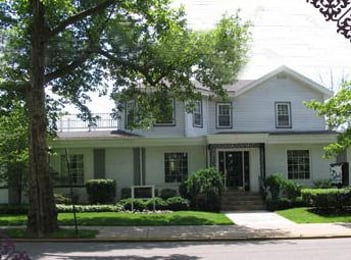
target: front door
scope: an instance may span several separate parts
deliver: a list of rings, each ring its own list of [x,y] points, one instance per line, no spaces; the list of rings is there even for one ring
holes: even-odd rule
[[[223,173],[225,185],[227,188],[241,190],[250,191],[249,168],[249,151],[220,151],[218,155],[219,157],[219,171]]]

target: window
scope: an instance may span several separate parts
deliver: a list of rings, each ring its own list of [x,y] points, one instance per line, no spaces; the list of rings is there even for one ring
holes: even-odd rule
[[[182,182],[187,177],[188,173],[188,157],[187,153],[166,153],[165,152],[164,157],[165,182],[168,183],[176,182],[178,183]]]
[[[203,123],[202,108],[202,101],[197,101],[195,104],[193,112],[193,127],[198,127],[202,128],[203,127]]]
[[[288,150],[287,153],[288,174],[288,179],[309,179],[310,177],[310,164],[309,151],[307,150]]]
[[[231,128],[232,126],[232,104],[230,103],[217,103],[217,120],[216,124],[217,128]]]
[[[160,105],[159,109],[158,113],[159,112],[158,118],[155,125],[158,126],[171,126],[175,125],[175,102],[174,98],[169,99],[159,104]]]
[[[276,102],[275,105],[276,124],[276,127],[279,128],[291,128],[291,107],[290,102]]]
[[[125,128],[127,129],[132,128],[132,127],[135,122],[134,123],[135,118],[134,113],[135,106],[135,102],[133,101],[128,101],[127,103],[126,101],[125,118]]]
[[[55,179],[55,183],[58,185],[84,185],[84,158],[82,154],[73,154],[69,155],[68,166],[67,168],[67,164],[66,155],[61,155],[61,172]],[[67,169],[69,166],[69,170]]]

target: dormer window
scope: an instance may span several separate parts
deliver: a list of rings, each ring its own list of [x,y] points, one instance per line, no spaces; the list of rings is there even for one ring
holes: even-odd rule
[[[232,103],[217,103],[216,112],[217,116],[216,117],[216,127],[219,128],[232,128]]]
[[[291,118],[291,103],[289,102],[276,102],[275,105],[275,114],[276,128],[290,128],[292,127]]]
[[[193,111],[193,127],[203,128],[203,122],[202,105],[202,101],[197,101],[195,104]]]

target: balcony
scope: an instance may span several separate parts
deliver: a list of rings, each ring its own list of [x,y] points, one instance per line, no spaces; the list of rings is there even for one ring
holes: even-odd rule
[[[117,125],[117,120],[112,118],[111,114],[107,113],[97,113],[92,115],[94,116],[92,117],[97,117],[96,121],[92,122],[86,121],[81,120],[83,119],[78,118],[77,114],[64,115],[59,121],[57,126],[59,132],[80,131],[91,131],[102,130],[117,129],[118,123]]]

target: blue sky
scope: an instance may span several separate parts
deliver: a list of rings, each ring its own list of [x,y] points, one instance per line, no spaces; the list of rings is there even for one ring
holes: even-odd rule
[[[335,89],[342,76],[351,76],[351,42],[336,32],[337,28],[335,22],[326,22],[318,10],[304,0],[174,0],[175,7],[184,4],[188,19],[189,27],[198,30],[208,29],[214,26],[224,13],[234,14],[238,8],[241,9],[241,17],[245,20],[249,20],[252,25],[251,29],[252,37],[250,56],[249,62],[239,77],[245,79],[255,79],[273,70],[281,65],[286,65],[312,79],[330,88],[331,73],[334,81]],[[95,98],[90,107],[97,112],[109,112],[113,103],[105,98]]]

